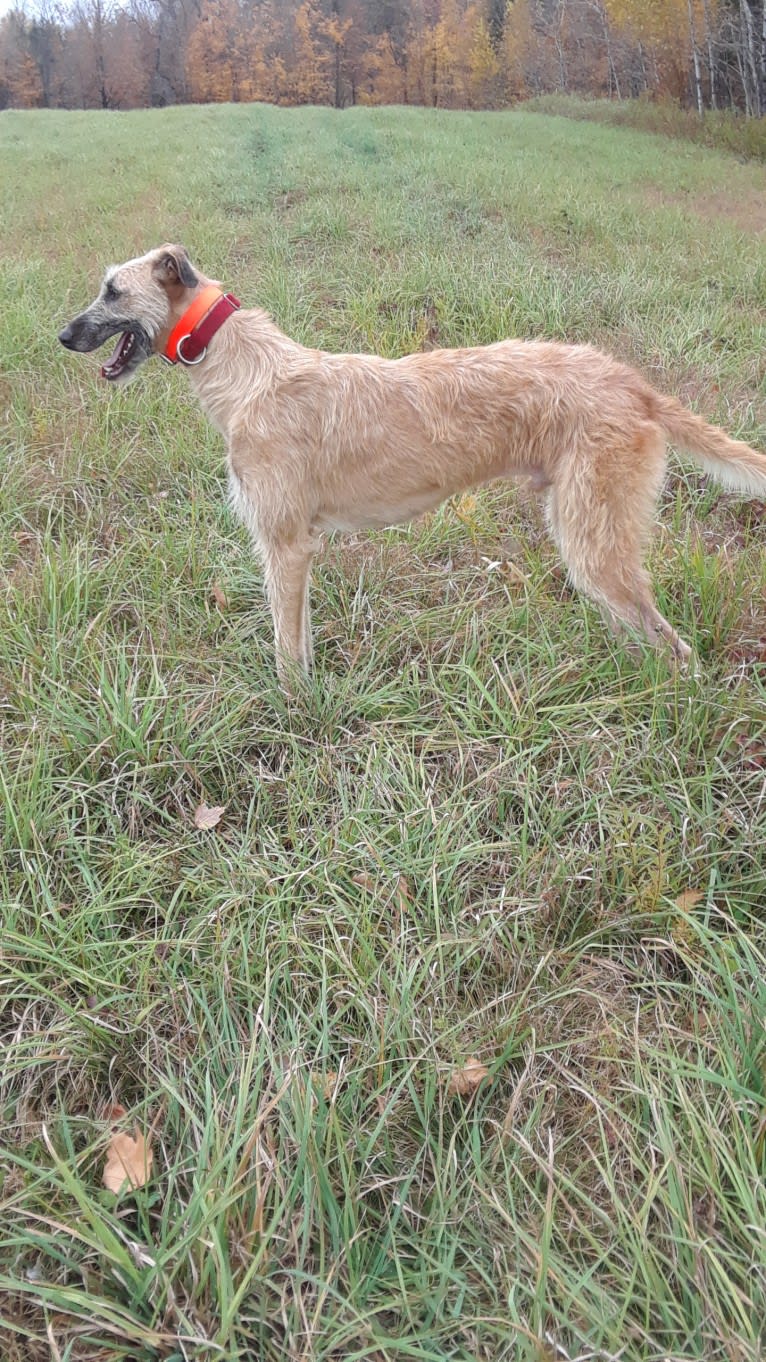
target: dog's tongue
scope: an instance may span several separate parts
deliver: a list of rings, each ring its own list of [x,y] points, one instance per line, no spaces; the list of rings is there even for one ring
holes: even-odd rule
[[[130,331],[122,334],[110,359],[101,367],[101,375],[106,378],[113,377],[121,372],[128,357],[128,353],[132,348],[134,337]]]

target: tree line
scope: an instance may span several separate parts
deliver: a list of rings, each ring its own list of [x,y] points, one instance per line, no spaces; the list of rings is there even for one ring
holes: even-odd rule
[[[40,0],[33,6],[14,9],[0,20],[0,106],[123,109],[185,102],[264,101],[285,104],[414,104],[447,108],[500,108],[529,96],[555,92],[612,97],[664,97],[698,108],[734,108],[754,117],[766,114],[766,0],[76,0],[69,4]]]

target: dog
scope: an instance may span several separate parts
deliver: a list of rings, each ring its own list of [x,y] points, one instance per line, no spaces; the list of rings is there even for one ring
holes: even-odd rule
[[[657,609],[643,560],[665,467],[667,439],[693,454],[703,469],[732,491],[766,497],[766,456],[708,424],[676,400],[653,389],[639,373],[590,346],[506,340],[482,347],[432,350],[393,360],[365,354],[328,353],[293,342],[258,308],[246,310],[193,266],[183,246],[167,244],[107,271],[97,299],[60,332],[59,341],[70,350],[89,353],[119,332],[117,348],[101,372],[109,383],[126,384],[153,353],[185,366],[204,410],[226,441],[232,505],[249,529],[262,560],[280,676],[288,682],[296,667],[308,672],[312,661],[309,597],[310,570],[323,531],[355,531],[407,522],[456,494],[499,479],[524,479],[544,495],[547,522],[575,587],[599,605],[609,621],[668,647],[685,664],[691,650]]]

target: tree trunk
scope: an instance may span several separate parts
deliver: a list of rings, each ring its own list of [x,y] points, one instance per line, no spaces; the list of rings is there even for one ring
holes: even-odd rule
[[[598,8],[602,23],[610,78],[610,84],[614,84],[615,92],[618,99],[622,98],[620,84],[613,53],[611,41],[611,36],[607,14],[603,4],[599,4]],[[642,55],[642,70],[643,68],[643,52]],[[639,47],[641,51],[640,43]]]
[[[692,52],[694,80],[695,98],[698,113],[702,115],[704,108],[701,79],[701,68],[697,44],[692,0],[687,0],[689,21],[689,27]]]
[[[708,57],[709,85],[710,104],[712,109],[717,109],[718,105],[717,101],[716,82],[715,53],[709,5],[709,0],[702,0],[703,13],[705,30],[705,39]],[[766,15],[766,5],[763,11]]]
[[[755,49],[755,38],[753,16],[748,0],[740,0],[741,31],[743,42],[743,47],[741,69],[743,73],[745,90],[746,110],[752,116],[760,116],[762,110],[758,74],[758,66]]]

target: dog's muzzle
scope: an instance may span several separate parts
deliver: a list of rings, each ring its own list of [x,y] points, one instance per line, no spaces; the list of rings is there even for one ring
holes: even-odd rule
[[[81,352],[87,352],[98,347],[102,342],[92,328],[78,316],[58,333],[59,342],[70,350]]]
[[[106,320],[96,317],[89,310],[77,316],[60,331],[58,337],[60,343],[70,350],[87,353],[98,348],[113,335],[122,330],[124,325],[121,321],[111,318]]]
[[[58,339],[67,349],[86,353],[95,350],[116,334],[120,336],[112,356],[101,368],[102,377],[112,382],[127,380],[152,353],[151,339],[143,325],[123,319],[104,322],[96,320],[87,312],[74,319],[59,332]]]
[[[58,339],[62,345],[69,349],[74,349],[75,335],[71,323],[65,326],[58,334]]]

